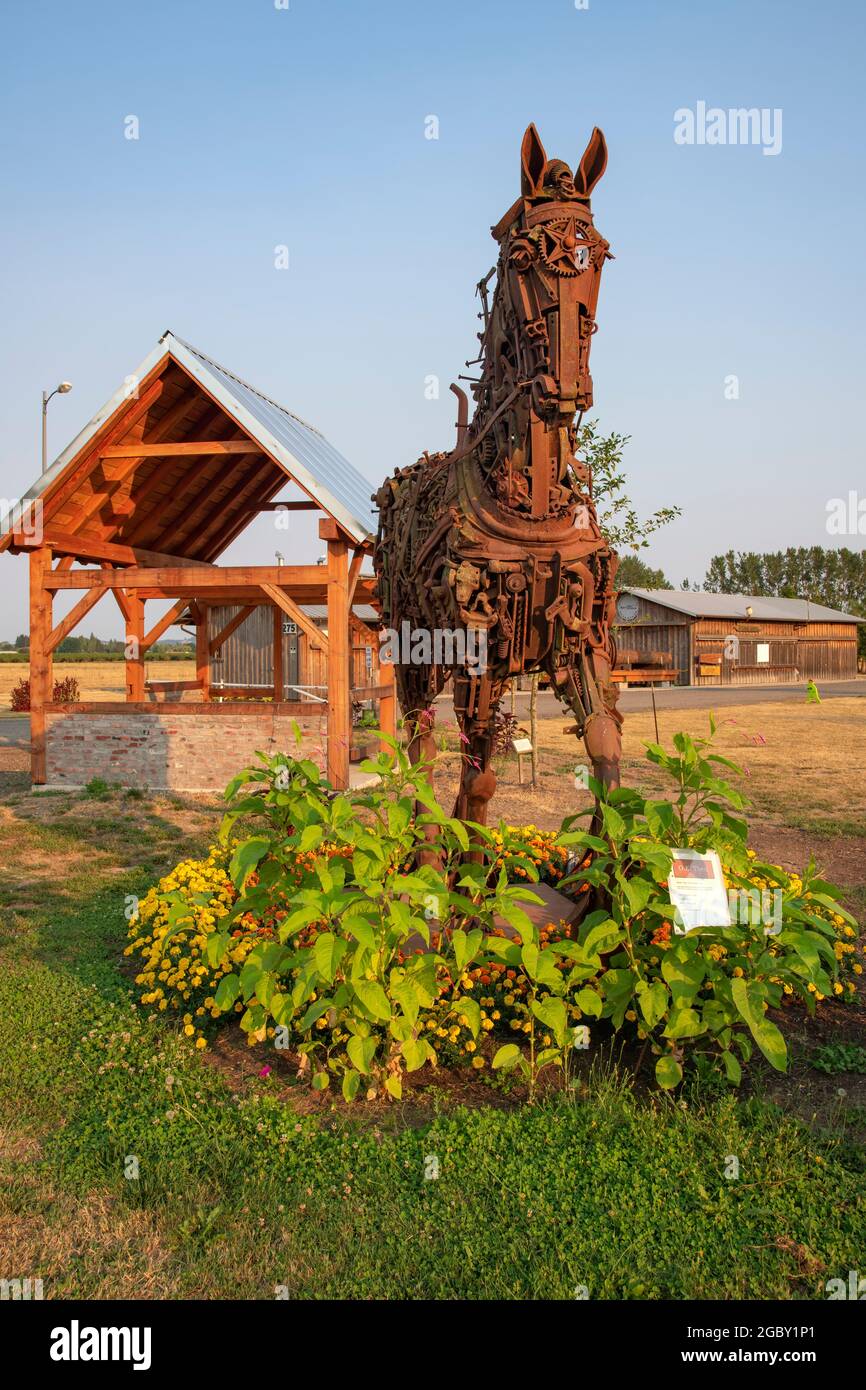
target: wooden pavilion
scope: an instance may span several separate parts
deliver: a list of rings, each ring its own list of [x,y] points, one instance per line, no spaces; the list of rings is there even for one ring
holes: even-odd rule
[[[0,541],[0,549],[29,553],[32,780],[36,785],[104,774],[108,755],[119,780],[160,786],[165,765],[174,767],[164,785],[207,786],[189,759],[219,765],[218,751],[250,760],[264,726],[285,729],[294,718],[307,729],[334,786],[348,786],[353,701],[375,701],[381,729],[392,734],[396,721],[392,667],[375,663],[373,683],[352,689],[353,605],[375,603],[372,579],[361,572],[375,529],[368,482],[313,428],[169,332],[142,364],[29,491]],[[107,593],[119,605],[126,631],[126,702],[54,705],[52,652]],[[319,513],[319,536],[326,546],[326,564],[219,567],[214,562],[257,514],[278,508]],[[211,700],[210,664],[214,651],[262,604],[273,610],[274,682],[271,701]],[[163,704],[145,684],[145,654],[172,624],[189,623],[196,628],[196,674],[190,703]],[[327,677],[327,700],[319,729],[311,729],[309,701],[284,699],[282,645],[287,624],[293,624],[320,655]],[[54,622],[53,596],[67,590],[81,593],[66,617]],[[172,607],[150,626],[146,619],[146,602],[169,599]],[[214,633],[208,610],[234,610],[223,630]],[[326,605],[325,629],[308,616],[303,605]],[[302,496],[284,503],[273,500],[289,481]],[[188,735],[207,713],[209,727],[198,743]],[[173,752],[172,737],[184,745],[180,765]]]

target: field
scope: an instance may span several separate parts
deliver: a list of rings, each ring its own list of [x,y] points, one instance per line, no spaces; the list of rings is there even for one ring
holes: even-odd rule
[[[826,1281],[856,1267],[866,1240],[866,1009],[829,1003],[813,1022],[790,1010],[784,1021],[794,1064],[786,1078],[757,1065],[739,1096],[695,1086],[676,1100],[632,1081],[633,1057],[600,1045],[570,1097],[552,1095],[528,1109],[503,1080],[446,1078],[410,1088],[402,1102],[355,1107],[313,1094],[279,1069],[262,1077],[262,1052],[226,1032],[211,1051],[196,1054],[172,1024],[143,1016],[130,1001],[124,906],[181,858],[201,853],[212,840],[220,812],[215,801],[131,795],[118,790],[33,796],[11,750],[0,750],[0,1220],[0,1239],[10,1274],[42,1276],[47,1297],[272,1297],[279,1288],[291,1297],[572,1298],[582,1285],[597,1299],[823,1298]],[[793,868],[813,851],[855,912],[866,913],[866,731],[861,700],[838,699],[815,706],[785,702],[725,709],[718,747],[744,764],[758,850]],[[515,758],[500,761],[495,816],[551,827],[587,799],[573,784],[581,749],[560,718],[542,721],[539,788],[519,788]],[[651,714],[626,719],[625,780],[661,792],[641,747],[654,736]],[[681,728],[706,732],[707,711],[660,713],[661,742]],[[436,780],[443,800],[455,781],[455,756],[446,754]],[[741,1181],[725,1180],[727,1156],[739,1156]],[[432,1155],[441,1176],[425,1181]]]
[[[123,661],[87,662],[64,661],[55,665],[55,676],[58,680],[73,677],[79,682],[81,700],[86,701],[123,699],[125,694],[125,674]],[[195,662],[191,660],[146,661],[145,674],[147,680],[187,680],[195,678]],[[11,691],[18,682],[28,677],[28,667],[25,663],[0,663],[0,711],[8,710]]]

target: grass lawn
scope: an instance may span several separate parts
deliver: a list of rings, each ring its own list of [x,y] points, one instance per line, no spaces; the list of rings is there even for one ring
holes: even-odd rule
[[[3,1173],[0,1222],[5,1277],[42,1277],[47,1298],[273,1297],[280,1287],[291,1297],[568,1298],[584,1285],[592,1298],[823,1298],[826,1280],[862,1266],[866,1235],[863,1078],[837,1072],[863,1052],[852,1032],[850,1055],[822,1054],[831,1075],[809,1068],[808,1039],[802,1043],[788,1090],[771,1092],[758,1074],[747,1096],[690,1094],[686,1099],[632,1092],[626,1075],[600,1055],[571,1098],[520,1107],[499,1083],[462,1094],[441,1086],[412,1091],[404,1104],[351,1109],[329,1098],[311,1110],[308,1091],[273,1075],[261,1080],[255,1052],[195,1054],[172,1023],[144,1017],[131,1002],[122,964],[125,895],[142,893],[158,873],[208,844],[217,816],[212,806],[124,795],[39,797],[18,791],[0,806],[0,1155]]]

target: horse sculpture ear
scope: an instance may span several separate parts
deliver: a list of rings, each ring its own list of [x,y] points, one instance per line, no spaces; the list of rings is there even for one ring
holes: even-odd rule
[[[582,195],[588,197],[605,172],[607,164],[607,147],[603,132],[595,126],[574,177],[575,189]]]
[[[521,148],[522,190],[523,195],[529,197],[535,196],[541,191],[547,157],[534,123],[530,123],[524,135]]]

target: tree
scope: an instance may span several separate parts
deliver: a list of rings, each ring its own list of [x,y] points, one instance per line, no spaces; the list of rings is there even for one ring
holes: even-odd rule
[[[590,420],[579,429],[577,439],[577,454],[590,468],[592,476],[592,496],[597,509],[601,530],[614,550],[629,548],[635,553],[648,546],[648,537],[681,515],[681,508],[677,506],[660,508],[642,521],[625,490],[626,476],[622,469],[623,452],[631,437],[614,432],[602,436],[595,420]]]
[[[866,550],[857,552],[846,548],[790,547],[785,552],[763,553],[729,551],[713,557],[708,568],[704,587],[708,592],[753,594],[763,596],[801,598],[859,616],[866,616]],[[857,630],[860,656],[866,656],[866,623]]]
[[[647,589],[668,589],[672,587],[662,570],[653,569],[649,566],[636,555],[628,554],[621,557],[617,575],[617,583],[619,587],[635,587]]]

